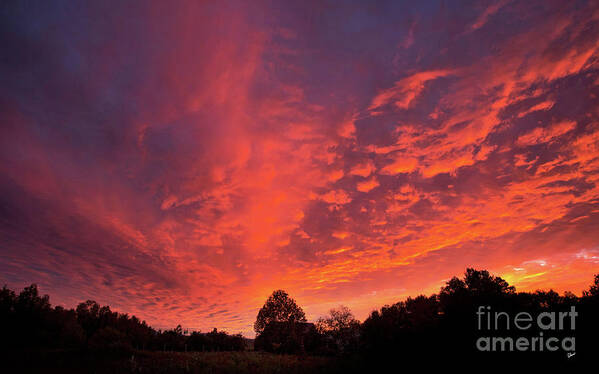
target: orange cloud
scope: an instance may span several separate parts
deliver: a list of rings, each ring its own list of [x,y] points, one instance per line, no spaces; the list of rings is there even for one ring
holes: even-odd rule
[[[368,192],[375,188],[379,186],[379,183],[375,177],[374,177],[365,181],[357,183],[357,190],[361,192]]]
[[[395,159],[392,163],[387,165],[380,170],[381,174],[392,175],[403,173],[408,173],[414,171],[418,166],[418,160],[415,158],[410,158],[400,154],[397,154]]]
[[[332,190],[321,196],[322,200],[328,203],[335,204],[345,204],[351,202],[352,199],[349,197],[348,193],[343,190]]]
[[[414,74],[396,82],[393,87],[382,91],[373,98],[368,109],[372,111],[392,102],[400,109],[407,109],[415,98],[424,90],[426,82],[451,74],[451,71],[437,70],[435,71],[425,71]]]
[[[545,128],[540,127],[535,129],[528,133],[523,135],[518,138],[517,143],[522,146],[532,145],[549,142],[566,133],[572,130],[576,127],[576,121],[565,121],[563,122],[557,123]]]
[[[364,177],[368,177],[371,173],[375,171],[375,167],[372,161],[368,160],[364,162],[356,165],[351,168],[350,173],[352,175],[356,175]]]

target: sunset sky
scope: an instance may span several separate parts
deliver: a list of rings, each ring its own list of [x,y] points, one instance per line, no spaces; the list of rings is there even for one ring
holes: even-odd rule
[[[205,331],[215,327],[252,337],[256,313],[273,289],[286,289],[312,320],[343,303],[362,321],[373,309],[414,295],[436,293],[446,280],[470,267],[487,269],[522,290],[549,289],[581,293],[599,270],[599,3],[588,1],[296,1],[135,1],[8,1],[0,4],[0,283],[16,290],[35,282],[54,304],[72,307],[89,298],[141,318],[156,328],[188,327]]]

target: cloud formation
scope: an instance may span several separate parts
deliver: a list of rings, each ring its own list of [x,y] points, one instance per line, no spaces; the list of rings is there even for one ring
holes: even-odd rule
[[[596,274],[599,245],[599,105],[599,8],[592,2],[573,4],[549,1],[446,4],[442,2],[366,4],[249,4],[233,1],[217,5],[183,3],[166,6],[162,2],[32,5],[4,5],[0,36],[9,53],[1,59],[0,127],[0,277],[13,288],[35,282],[59,304],[70,306],[89,297],[140,317],[157,327],[184,326],[206,330],[217,327],[250,335],[257,310],[273,289],[286,288],[313,319],[337,304],[349,305],[361,319],[372,309],[413,294],[437,292],[443,281],[470,266],[486,268],[524,290],[550,287],[579,293]]]

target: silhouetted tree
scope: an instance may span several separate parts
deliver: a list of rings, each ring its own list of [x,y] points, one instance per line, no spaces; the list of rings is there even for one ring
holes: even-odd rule
[[[85,333],[87,342],[91,337],[100,327],[100,305],[96,302],[92,300],[88,300],[79,304],[76,309],[77,320],[82,327]]]
[[[406,301],[382,307],[380,311],[374,311],[362,324],[361,340],[362,348],[368,351],[384,354],[399,350],[406,351],[417,351],[423,344],[430,350],[434,344],[438,344],[438,339],[430,337],[438,326],[440,318],[439,311],[440,307],[436,295],[428,296],[421,295],[414,298],[409,297]]]
[[[254,327],[254,329],[258,335],[263,331],[267,324],[271,322],[305,322],[306,320],[304,312],[296,303],[294,299],[290,298],[286,292],[282,290],[276,290],[269,297],[259,312]]]
[[[342,305],[335,309],[331,309],[328,316],[322,317],[317,320],[316,325],[317,330],[323,337],[323,348],[329,353],[346,353],[356,351],[358,347],[360,334],[360,322],[356,320],[350,309]]]
[[[468,268],[465,273],[463,280],[455,277],[448,281],[445,286],[441,289],[440,296],[441,300],[448,296],[458,296],[466,294],[474,296],[499,296],[509,294],[513,294],[515,291],[515,287],[509,285],[506,281],[501,278],[490,275],[488,271],[484,270],[481,271],[470,268]]]
[[[319,332],[323,333],[325,332],[338,331],[352,327],[360,323],[355,318],[350,309],[345,306],[341,305],[336,309],[330,309],[329,315],[324,317],[320,317],[317,321],[316,326]]]

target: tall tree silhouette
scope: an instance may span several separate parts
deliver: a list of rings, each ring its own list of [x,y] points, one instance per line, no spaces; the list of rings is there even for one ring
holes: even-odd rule
[[[288,294],[283,290],[277,290],[272,293],[258,313],[254,328],[257,334],[261,334],[266,326],[271,322],[305,322],[306,318],[304,312]]]

